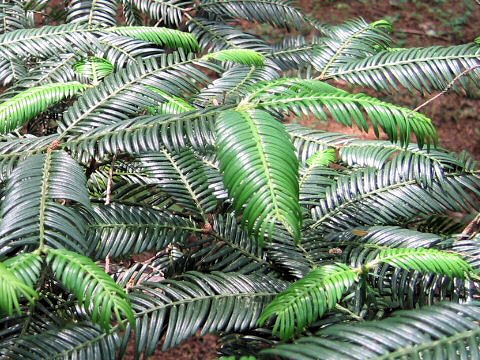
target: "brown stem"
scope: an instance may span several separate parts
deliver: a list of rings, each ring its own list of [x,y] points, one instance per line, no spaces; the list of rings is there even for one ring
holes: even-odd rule
[[[439,97],[443,95],[450,90],[457,81],[463,76],[480,67],[480,65],[476,65],[464,71],[456,76],[455,77],[446,87],[443,91],[436,95],[414,109],[414,111],[419,111],[419,110],[438,98]]]
[[[475,217],[465,228],[462,232],[462,235],[466,236],[470,236],[475,234],[478,233],[480,222],[480,213],[478,213]]]
[[[109,205],[111,202],[112,198],[111,197],[111,193],[113,184],[114,164],[117,156],[113,155],[111,163],[111,167],[110,167],[108,180],[107,185],[106,194],[105,205]]]

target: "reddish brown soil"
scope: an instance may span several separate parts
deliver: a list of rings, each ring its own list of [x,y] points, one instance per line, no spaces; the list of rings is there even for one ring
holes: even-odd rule
[[[475,6],[472,0],[470,9],[466,4],[468,1],[449,0],[445,1],[405,1],[400,0],[382,1],[371,0],[350,2],[342,1],[320,1],[300,0],[300,5],[306,12],[320,20],[330,23],[340,23],[345,20],[357,17],[362,17],[368,21],[375,21],[384,18],[394,22],[394,38],[398,46],[407,47],[438,45],[450,45],[470,42],[480,35],[476,20],[480,19],[480,6]],[[441,146],[456,151],[468,150],[476,159],[480,159],[480,132],[477,115],[480,103],[479,96],[475,98],[450,93],[440,97],[425,107],[420,111],[432,119],[438,130]],[[387,97],[368,91],[369,95],[374,95],[388,101],[414,109],[435,94],[431,94],[424,97],[416,94],[412,95],[404,91]],[[374,134],[364,134],[355,129],[348,129],[332,122],[325,124],[317,121],[307,120],[309,125],[320,129],[358,135],[363,138],[374,138]]]
[[[149,357],[150,360],[213,360],[217,358],[216,353],[217,345],[217,337],[213,335],[207,335],[205,336],[196,336],[180,345],[165,352],[162,352],[160,346],[153,356]],[[125,359],[129,360],[134,358],[134,345],[132,341],[125,356]]]

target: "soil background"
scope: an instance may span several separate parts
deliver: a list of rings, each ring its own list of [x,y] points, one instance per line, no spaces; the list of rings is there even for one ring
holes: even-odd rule
[[[337,24],[349,19],[361,17],[370,22],[382,19],[387,19],[394,23],[394,37],[397,47],[407,47],[460,44],[470,42],[480,35],[478,28],[478,20],[480,20],[480,6],[473,0],[343,0],[301,0],[297,3],[307,14],[327,23]],[[480,90],[478,94],[468,96],[450,93],[440,97],[420,111],[431,118],[438,130],[441,146],[456,151],[466,150],[480,161],[480,131],[477,125],[477,114],[480,103]],[[178,347],[163,353],[159,350],[151,359],[158,360],[208,360],[216,358],[217,338],[211,334],[203,337],[197,336]],[[343,84],[335,84],[353,91],[361,91],[412,109],[423,103],[436,94],[417,95],[401,90],[392,96],[362,89],[353,89]],[[299,121],[306,125],[320,129],[357,135],[363,138],[374,138],[373,133],[366,134],[354,129],[350,129],[332,122],[322,123],[313,118]],[[266,25],[241,23],[249,30],[272,42],[280,41],[285,34]],[[131,346],[125,358],[133,359]]]
[[[310,15],[322,21],[330,23],[340,23],[351,18],[362,17],[368,22],[384,19],[390,20],[394,26],[393,37],[397,47],[407,47],[461,44],[471,42],[480,35],[478,28],[478,20],[480,20],[480,5],[474,0],[439,0],[433,1],[411,0],[373,0],[343,1],[323,0],[317,1],[299,0],[300,7]],[[472,154],[476,159],[480,161],[480,129],[477,125],[477,114],[480,104],[480,89],[477,94],[470,95],[450,93],[442,96],[423,108],[421,112],[430,117],[437,128],[441,146],[459,152],[465,150]],[[387,101],[413,109],[435,95],[435,93],[423,96],[400,89],[398,93],[391,95],[380,94],[363,89],[357,89]],[[366,134],[354,129],[349,129],[332,122],[325,124],[312,119],[306,125],[326,130],[352,134],[356,134],[363,138],[374,138],[373,133]]]

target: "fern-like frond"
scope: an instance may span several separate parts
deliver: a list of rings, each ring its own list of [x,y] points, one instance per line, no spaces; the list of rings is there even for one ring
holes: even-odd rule
[[[327,149],[318,152],[311,156],[307,161],[307,165],[311,167],[328,167],[331,163],[335,162],[337,158],[336,153],[334,149]]]
[[[193,223],[186,219],[144,207],[138,207],[113,204],[109,206],[94,206],[95,220],[88,225],[87,241],[91,249],[89,253],[93,258],[103,259],[109,256],[114,258],[154,250],[161,250],[171,243],[183,244],[191,234],[196,232],[201,233],[203,229],[197,229]]]
[[[84,56],[93,52],[96,56],[104,57],[120,68],[129,61],[133,62],[140,56],[144,59],[154,56],[159,57],[163,51],[157,44],[190,49],[198,49],[198,44],[192,35],[175,30],[151,27],[136,27],[132,28],[126,27],[91,27],[83,23],[70,24],[54,26],[45,26],[34,29],[22,29],[13,31],[0,35],[0,48],[3,58],[10,59],[39,58],[47,58],[61,54],[74,53]]]
[[[292,242],[290,237],[282,236],[277,233],[275,237],[275,242],[266,244],[267,259],[273,262],[276,268],[280,269],[283,273],[296,279],[300,279],[307,275],[312,269],[324,264],[323,260],[327,260],[331,264],[333,257],[328,253],[329,247],[318,241],[318,234],[312,239],[303,233],[301,244],[296,244]],[[318,253],[318,259],[322,259],[322,261],[316,262]]]
[[[63,249],[48,249],[47,256],[47,260],[58,280],[69,290],[75,294],[80,304],[84,304],[87,310],[91,310],[91,315],[92,321],[101,325],[103,329],[108,330],[114,317],[118,321],[127,320],[133,324],[134,322],[134,315],[126,293],[121,287],[117,285],[109,275],[88,257],[74,252]]]
[[[155,88],[151,88],[156,92],[164,98],[164,102],[162,102],[153,107],[148,107],[147,110],[150,114],[178,114],[188,112],[197,109],[193,106],[186,100],[177,96],[173,96],[166,93]]]
[[[223,177],[220,171],[220,164],[214,151],[214,149],[206,149],[206,152],[202,152],[196,153],[196,156],[204,165],[208,179],[209,186],[213,191],[214,196],[219,200],[228,204],[229,200],[229,195],[224,183]]]
[[[423,48],[414,48],[396,52],[384,51],[364,59],[350,61],[340,66],[330,73],[325,79],[332,78],[341,79],[358,85],[371,87],[378,90],[389,91],[396,89],[400,86],[410,90],[414,90],[431,92],[435,90],[444,90],[447,86],[456,76],[473,67],[480,65],[480,46],[476,44],[466,44],[457,46],[443,47],[438,46]],[[458,79],[460,84],[468,90],[470,81],[478,86],[478,69]]]
[[[30,137],[15,139],[8,139],[10,140],[0,142],[0,182],[5,182],[8,178],[19,162],[38,153],[46,151],[47,147],[55,140],[55,135],[50,136],[40,137]]]
[[[70,0],[67,7],[67,14],[66,23],[84,23],[89,25],[87,26],[114,26],[117,22],[117,9],[118,5],[117,1],[103,0]]]
[[[147,59],[159,58],[166,53],[164,49],[153,43],[124,36],[110,32],[102,33],[98,40],[102,50],[96,55],[113,63],[117,69],[122,69],[129,65],[135,64]]]
[[[441,148],[425,150],[419,148],[415,143],[404,147],[384,141],[353,140],[347,144],[342,145],[339,151],[342,160],[350,166],[373,167],[380,169],[385,169],[390,166],[395,168],[402,173],[407,178],[416,179],[419,184],[431,186],[433,179],[443,179],[446,173],[454,171],[468,170],[457,156]]]
[[[203,56],[203,59],[208,60],[214,59],[215,60],[227,62],[231,62],[244,65],[255,66],[263,66],[265,62],[265,57],[260,53],[256,51],[248,49],[239,49],[228,49],[222,50],[215,52],[209,53]]]
[[[76,73],[86,78],[90,81],[97,86],[100,80],[114,72],[115,67],[111,62],[105,59],[96,57],[89,57],[91,58],[81,60],[75,63],[73,67]]]
[[[72,202],[80,204],[85,209],[90,209],[90,203],[86,188],[86,179],[82,168],[63,151],[55,151],[29,157],[21,162],[11,174],[5,190],[5,196],[0,212],[2,220],[0,224],[0,253],[4,254],[23,247],[32,248],[48,246],[55,248],[70,248],[84,253],[87,247],[85,240],[86,223],[82,216],[75,207],[67,203]]]
[[[478,167],[478,163],[472,155],[468,151],[464,150],[459,153],[453,153],[452,155],[456,157],[462,165],[466,171],[473,171],[477,169]]]
[[[188,261],[188,254],[183,250],[183,246],[172,243],[161,251],[141,262],[137,262],[132,266],[113,270],[116,272],[112,276],[119,285],[125,287],[130,288],[133,286],[138,286],[146,282],[157,282],[181,274],[191,267]]]
[[[222,50],[239,48],[248,49],[263,53],[270,51],[270,46],[265,42],[259,38],[251,34],[245,32],[235,27],[225,24],[198,17],[194,17],[189,20],[188,24],[188,28],[191,33],[196,36],[201,47],[204,52],[213,52]]]
[[[214,220],[213,231],[210,235],[211,239],[207,244],[193,253],[191,257],[195,262],[195,268],[211,271],[236,272],[242,274],[249,274],[255,272],[271,272],[274,267],[273,264],[266,259],[266,254],[259,245],[257,240],[248,234],[237,221],[235,214],[228,214],[225,216],[218,215]]]
[[[386,141],[376,140],[361,140],[343,134],[326,132],[304,128],[298,125],[288,125],[287,127],[295,145],[300,159],[304,163],[317,152],[330,148],[338,149],[340,160],[349,166],[356,167],[371,167],[388,171],[398,171],[404,178],[415,179],[419,184],[431,186],[433,180],[443,180],[447,173],[458,171],[472,171],[476,170],[476,165],[464,161],[455,154],[441,148],[431,149],[420,149],[417,144],[410,144],[406,147]]]
[[[122,121],[116,124],[96,128],[67,141],[64,146],[73,152],[74,157],[78,158],[81,162],[88,162],[91,158],[104,159],[111,155],[125,153],[132,153],[136,154],[144,152],[160,151],[164,148],[177,152],[189,147],[201,150],[215,145],[215,120],[212,115],[217,113],[219,109],[211,110],[199,110],[173,115],[145,116]]]
[[[366,266],[371,266],[376,263],[386,263],[405,270],[414,270],[450,276],[450,277],[465,278],[469,276],[473,269],[462,257],[455,253],[433,249],[422,249],[399,248],[395,249],[386,249],[381,251],[376,259],[372,263]]]
[[[40,11],[44,9],[48,4],[51,0],[22,0],[23,4],[23,8],[28,10],[35,11]]]
[[[231,103],[235,103],[238,98],[242,97],[252,85],[259,81],[272,80],[279,78],[279,71],[277,69],[267,62],[266,66],[259,67],[255,66],[237,65],[233,66],[223,73],[221,77],[215,80],[205,88],[201,90],[194,101],[197,104],[204,106],[217,102],[220,104]]]
[[[0,358],[36,358],[115,359],[133,351],[136,359],[146,358],[162,347],[168,349],[197,334],[218,333],[228,342],[218,356],[280,356],[296,358],[476,358],[480,351],[480,304],[469,305],[480,293],[480,236],[470,234],[480,207],[480,175],[474,157],[438,148],[437,133],[429,118],[418,112],[363,94],[354,94],[329,85],[332,80],[389,91],[401,85],[409,90],[470,92],[480,85],[480,40],[465,45],[411,49],[392,48],[389,22],[382,20],[370,24],[360,19],[333,26],[322,23],[297,10],[291,0],[65,0],[65,6],[48,7],[52,0],[0,0],[0,85],[8,86],[0,95],[0,157],[0,316]],[[374,133],[387,140],[361,140],[353,136],[308,129],[282,122],[310,115]],[[279,27],[294,31],[273,44],[264,40],[265,31]],[[287,345],[283,340],[320,331],[314,338]],[[392,311],[407,308],[421,309],[398,318]],[[464,305],[440,305],[431,311],[424,307],[446,300]],[[262,31],[250,32],[249,21],[264,24]],[[268,353],[261,350],[278,345]],[[375,318],[386,322],[365,322]]]
[[[195,36],[189,33],[188,33],[173,29],[158,27],[132,26],[127,26],[123,27],[116,27],[104,29],[101,31],[109,32],[136,39],[154,43],[160,46],[164,46],[173,49],[183,48],[186,51],[190,51],[194,52],[199,49],[199,45]]]
[[[30,28],[33,24],[33,17],[23,8],[20,2],[13,1],[11,2],[4,2],[0,4],[0,35],[14,30]]]
[[[328,310],[332,310],[341,299],[343,295],[358,279],[361,274],[365,274],[373,269],[381,263],[386,263],[405,270],[414,270],[461,278],[467,278],[473,274],[471,266],[457,254],[434,249],[426,249],[399,248],[381,250],[377,258],[361,267],[353,268],[343,264],[327,265],[312,271],[281,294],[266,308],[260,320],[260,325],[273,316],[277,316],[273,331],[279,333],[282,338],[287,339],[295,336],[295,330],[303,330],[305,326],[309,325]]]
[[[82,24],[66,24],[68,25],[48,26],[32,29],[22,29],[8,32],[0,35],[0,49],[2,57],[10,59],[27,58],[46,58],[56,56],[60,53],[74,53],[80,51],[88,54],[92,48],[100,48],[97,38],[95,34],[98,29],[88,29],[86,25]]]
[[[71,82],[75,80],[81,81],[84,79],[78,78],[73,68],[75,63],[79,60],[77,54],[59,54],[59,55],[40,62],[31,68],[16,81],[14,85],[7,89],[4,93],[0,94],[0,101],[5,101],[15,96],[21,92],[28,89],[51,83],[62,83]]]
[[[19,296],[25,297],[28,301],[33,302],[38,295],[34,289],[30,285],[26,284],[17,277],[13,271],[8,268],[5,264],[0,262],[0,310],[8,315],[12,315],[15,313],[22,314],[22,309],[21,309]]]
[[[112,165],[102,166],[102,168],[91,175],[89,181],[89,188],[93,196],[95,196],[99,199],[105,196],[109,185],[110,170],[112,174],[111,194],[115,195],[124,188],[127,189],[134,185],[138,185],[151,194],[152,200],[157,196],[156,206],[158,210],[160,205],[158,201],[162,198],[168,198],[168,202],[176,202],[175,198],[177,198],[182,191],[178,193],[171,187],[167,184],[173,185],[172,181],[158,176],[160,168],[155,162],[157,153],[153,152],[148,156],[142,155],[131,165],[122,161],[116,162]],[[199,202],[205,204],[210,203],[214,200],[212,196],[219,200],[223,200],[228,198],[228,194],[223,183],[223,179],[220,173],[218,161],[210,154],[202,155],[198,153],[194,154],[195,161],[190,157],[189,150],[179,150],[169,154],[173,157],[179,155],[184,155],[184,159],[180,156],[176,159],[185,164],[183,160],[192,161],[192,172],[195,172],[200,178],[208,183],[208,189],[198,182],[189,183],[194,177],[187,174],[184,180],[187,188],[190,187],[193,192],[197,192],[197,186],[200,186],[205,192],[205,196],[198,192],[199,195],[193,195]],[[195,208],[195,212],[201,211],[195,206],[195,200],[191,199],[185,201]],[[110,197],[112,201],[121,200],[114,197]],[[147,158],[153,161],[142,162]],[[165,148],[161,148],[159,152],[166,151]],[[189,172],[188,168],[183,168],[183,171]],[[164,174],[173,173],[170,170]],[[163,166],[164,171],[169,167]],[[179,208],[176,204],[176,212]],[[185,192],[190,193],[186,188]],[[148,157],[152,154],[152,158]]]
[[[0,133],[6,133],[14,130],[22,126],[34,117],[48,109],[51,106],[66,98],[72,97],[84,91],[89,86],[76,82],[69,82],[65,83],[55,83],[43,85],[26,90],[20,93],[0,104]]]
[[[110,195],[108,198],[111,204],[117,204],[129,206],[141,206],[154,209],[154,210],[166,212],[171,212],[175,211],[175,202],[157,186],[153,185],[143,185],[136,183],[131,183],[127,181],[121,181],[116,183],[112,186]],[[95,202],[101,202],[103,203],[107,201],[107,194],[105,192],[102,196],[97,197]]]
[[[125,18],[126,25],[131,26],[139,26],[143,25],[144,21],[142,12],[137,8],[138,7],[133,6],[132,1],[121,1],[122,6],[123,14]]]
[[[301,215],[298,203],[298,164],[293,147],[284,126],[269,114],[258,109],[248,111],[228,111],[222,112],[217,120],[217,152],[225,182],[231,196],[235,202],[237,211],[243,210],[243,221],[252,233],[258,235],[261,243],[265,235],[271,237],[278,222],[287,229],[296,240],[300,240]]]
[[[154,107],[147,108],[147,111],[152,114],[157,114],[162,115],[169,114],[179,114],[190,111],[195,110],[195,108],[191,106],[189,102],[179,97],[169,96],[170,100],[166,102],[159,104]]]
[[[327,167],[337,159],[336,150],[332,148],[326,148],[328,149],[320,150],[311,156],[306,160],[306,164],[300,168],[300,177],[299,181],[300,197],[300,203],[305,207],[315,206],[319,200],[323,198],[327,189],[335,183],[334,179],[341,174],[334,170]]]
[[[387,262],[379,262],[369,277],[369,284],[381,295],[401,308],[411,308],[433,304],[441,300],[470,300],[475,290],[475,284],[467,279],[463,279],[463,275],[455,278],[448,275],[441,267],[437,269],[427,268],[420,270],[419,266],[431,265],[442,260],[434,258],[436,249],[441,249],[454,252],[447,255],[458,254],[469,263],[472,259],[469,253],[458,252],[452,244],[452,239],[446,239],[435,234],[427,233],[391,226],[378,226],[364,229],[355,229],[348,231],[352,236],[340,233],[332,233],[328,235],[328,241],[334,241],[331,246],[338,246],[343,249],[342,256],[346,262],[356,267],[361,267],[378,259],[383,250],[392,250],[402,252],[407,249],[413,253],[405,255],[415,258],[417,250],[420,259],[425,250],[431,250],[432,262],[406,268],[391,265]],[[453,264],[459,259],[454,259]]]
[[[340,25],[328,27],[328,37],[324,38],[322,42],[322,48],[318,55],[318,60],[316,64],[317,70],[321,71],[321,78],[325,77],[340,66],[345,64],[352,60],[364,59],[388,48],[391,44],[391,38],[386,34],[392,30],[392,26],[388,21],[384,20],[378,21],[370,24],[361,19],[357,19],[348,21]]]
[[[274,45],[272,51],[265,56],[284,71],[291,70],[299,70],[308,67],[320,68],[321,64],[319,62],[320,58],[318,56],[321,50],[321,46],[322,40],[319,38],[307,39],[302,36],[298,36],[294,37],[286,37],[279,43]]]
[[[437,180],[432,181],[431,186],[427,188],[420,186],[415,179],[405,178],[391,166],[388,170],[381,170],[367,169],[354,172],[350,175],[338,177],[337,182],[326,191],[325,198],[320,200],[320,204],[312,210],[312,215],[315,221],[314,228],[321,227],[331,230],[348,229],[353,227],[367,225],[395,224],[417,216],[427,216],[435,214],[442,214],[449,211],[468,212],[472,209],[477,208],[480,194],[480,180],[477,175],[468,174],[447,174],[441,181]]]
[[[99,359],[112,360],[116,359],[117,350],[120,345],[120,338],[117,333],[108,333],[104,331],[97,325],[85,321],[80,323],[69,323],[61,327],[55,327],[51,326],[39,334],[23,336],[14,339],[8,343],[3,345],[0,351],[0,356],[4,355],[8,358],[19,358],[31,360],[44,359],[57,359],[61,358],[66,359],[72,358],[81,359]]]
[[[435,306],[407,311],[399,311],[386,320],[362,322],[354,324],[337,324],[320,331],[317,335],[302,338],[292,344],[282,344],[262,352],[265,355],[280,356],[287,359],[305,359],[346,360],[389,359],[413,359],[433,357],[440,359],[456,359],[474,357],[478,354],[480,329],[477,323],[480,318],[480,311],[477,303],[464,304],[444,303]]]
[[[170,26],[179,27],[183,21],[184,15],[187,9],[193,7],[195,1],[189,0],[121,0],[122,3],[131,5],[135,9],[146,14],[152,19]]]
[[[10,272],[14,274],[16,278],[21,280],[25,284],[32,288],[34,288],[37,281],[40,275],[41,269],[42,269],[43,261],[39,254],[35,253],[25,253],[12,257],[10,257],[2,263],[7,267]]]
[[[326,192],[335,182],[335,178],[340,175],[337,171],[326,167],[321,163],[319,164],[312,164],[302,168],[300,171],[299,187],[300,191],[300,203],[304,206],[309,207],[317,205],[320,199],[324,198]],[[332,159],[336,159],[333,156]],[[320,152],[316,154],[322,153]]]
[[[455,240],[452,247],[452,251],[461,255],[464,259],[468,261],[473,268],[478,271],[480,268],[480,237],[477,235],[472,237],[467,237],[461,236]]]
[[[0,86],[6,86],[17,81],[21,78],[26,76],[28,71],[26,66],[21,62],[14,60],[1,59],[0,62]]]
[[[137,157],[138,165],[134,165],[138,171],[148,178],[149,183],[160,186],[163,190],[173,198],[179,207],[183,208],[184,212],[199,216],[206,221],[206,214],[214,211],[217,205],[216,199],[213,195],[213,189],[209,188],[208,179],[205,166],[201,161],[197,159],[192,151],[188,149],[176,154],[164,149],[156,153],[147,154]]]
[[[203,11],[227,18],[239,18],[251,21],[256,21],[264,23],[268,23],[274,26],[290,28],[303,29],[307,27],[304,16],[301,12],[291,5],[291,2],[287,0],[201,0],[197,8]]]
[[[401,145],[409,143],[412,134],[416,135],[420,148],[425,143],[437,143],[437,133],[430,119],[418,112],[382,101],[364,94],[352,94],[319,81],[292,79],[290,84],[288,79],[282,79],[270,84],[262,84],[248,96],[246,101],[253,101],[266,110],[283,111],[292,111],[299,116],[311,113],[323,120],[328,120],[328,113],[338,122],[351,127],[355,123],[360,130],[368,131],[369,127],[366,115],[371,122],[375,133],[378,138],[380,128],[386,133],[393,142],[399,141]]]
[[[365,246],[374,254],[366,256],[365,254],[357,256],[367,261],[375,259],[381,250],[386,247],[389,248],[428,248],[440,246],[443,240],[442,236],[431,233],[421,232],[396,226],[373,226],[375,227],[353,229],[348,231],[353,237],[343,238],[346,244],[352,241],[351,250],[358,253],[363,251],[359,243],[369,244]],[[347,256],[352,262],[352,266],[359,266],[362,264],[360,259],[352,260],[358,257],[346,250],[346,253],[351,253]],[[330,240],[336,239],[337,234],[331,234]]]
[[[454,214],[448,214],[446,215],[434,215],[421,220],[415,219],[412,222],[413,227],[419,231],[425,233],[433,233],[438,234],[442,236],[451,236],[460,233],[464,230],[468,223],[466,218],[459,219],[452,216]]]
[[[295,124],[288,124],[286,127],[291,137],[300,161],[304,163],[312,156],[318,152],[331,148],[338,148],[353,141],[355,138],[339,133],[327,132],[308,128]]]
[[[260,313],[266,305],[277,293],[285,288],[284,283],[268,277],[217,272],[206,274],[195,272],[188,272],[179,277],[157,283],[149,283],[134,289],[130,297],[136,313],[136,339],[135,343],[137,356],[143,353],[148,356],[154,352],[160,339],[164,336],[163,350],[177,345],[200,330],[202,334],[221,331],[242,331],[255,327]]]
[[[23,312],[23,314],[15,314],[12,316],[8,316],[2,312],[2,318],[0,321],[0,327],[2,330],[2,336],[0,339],[0,357],[9,358],[9,354],[14,346],[15,339],[18,339],[24,330],[24,335],[30,335],[36,332],[37,333],[45,329],[50,325],[47,319],[49,317],[40,318],[46,314],[42,310],[46,309],[42,307],[42,309],[38,311],[28,312]],[[38,298],[35,302],[30,304],[32,309],[35,305],[35,310],[40,308]],[[31,324],[36,327],[35,332],[32,331],[32,327],[26,326],[26,321],[31,321]]]
[[[310,38],[306,36],[300,35],[294,35],[288,34],[283,38],[278,42],[277,42],[272,45],[272,49],[274,52],[277,51],[286,50],[302,46],[313,43],[317,44],[321,44],[321,37],[316,37]]]
[[[178,96],[183,93],[190,94],[196,91],[198,83],[208,83],[208,77],[201,71],[193,66],[194,60],[192,56],[188,56],[181,52],[162,56],[159,61],[152,59],[136,63],[105,78],[99,86],[89,90],[72,105],[65,113],[62,122],[58,125],[63,136],[81,135],[87,131],[103,126],[114,124],[130,118],[146,107],[153,106],[162,101],[163,97],[151,89],[154,87],[168,94]]]
[[[277,296],[265,309],[259,321],[262,326],[270,317],[276,317],[275,325],[273,331],[279,334],[281,338],[286,339],[293,337],[296,333],[296,329],[301,331],[326,312],[334,308],[336,304],[340,301],[344,294],[358,279],[359,273],[348,266],[343,264],[336,264],[332,265],[327,265],[317,269],[312,270],[309,274],[289,287],[286,291]]]

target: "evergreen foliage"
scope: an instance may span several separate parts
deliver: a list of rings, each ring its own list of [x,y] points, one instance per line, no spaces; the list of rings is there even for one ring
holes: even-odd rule
[[[132,340],[138,360],[175,346],[197,333],[218,333],[221,337],[219,356],[300,359],[457,359],[478,358],[480,351],[479,263],[480,235],[460,233],[480,209],[480,176],[473,159],[440,148],[434,122],[422,113],[361,93],[339,89],[337,80],[390,93],[400,86],[420,95],[447,88],[458,77],[455,89],[469,91],[479,86],[480,41],[456,46],[393,50],[390,22],[380,19],[370,24],[361,18],[332,26],[307,17],[288,0],[73,0],[66,2],[61,25],[40,25],[34,14],[44,11],[50,0],[3,0],[0,5],[0,85],[7,86],[0,99],[0,359],[121,359]],[[338,133],[324,132],[286,123],[307,115],[387,136],[388,140],[363,140]],[[277,45],[244,30],[237,20],[263,23],[283,31],[312,32],[314,36],[288,36]],[[33,130],[44,124],[43,132]]]

